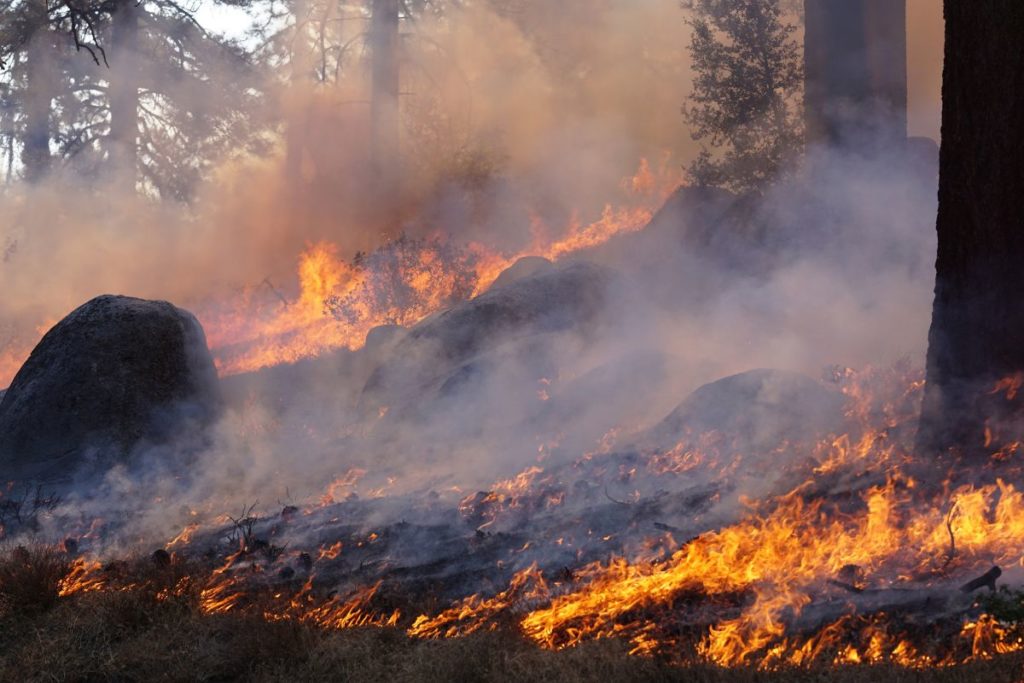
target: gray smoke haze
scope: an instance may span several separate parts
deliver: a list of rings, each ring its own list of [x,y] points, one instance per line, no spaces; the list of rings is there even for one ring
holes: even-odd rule
[[[339,478],[333,497],[436,493],[454,499],[533,465],[547,466],[622,443],[658,423],[695,387],[726,375],[762,366],[818,375],[825,365],[880,365],[924,354],[933,280],[936,178],[909,167],[901,157],[874,159],[812,149],[803,174],[772,192],[758,212],[764,239],[738,233],[724,197],[721,212],[707,215],[671,202],[657,230],[617,239],[559,262],[593,261],[609,269],[598,305],[582,319],[564,313],[560,324],[519,328],[454,361],[427,344],[392,342],[226,381],[229,407],[198,454],[194,443],[142,449],[138,457],[153,464],[147,477],[112,471],[98,497],[67,500],[63,511],[88,521],[110,514],[109,499],[145,501],[125,513],[124,544],[164,539],[197,517],[233,512],[256,502],[265,510],[317,499]],[[382,244],[381,202],[399,202],[408,233],[474,240],[513,252],[530,242],[531,217],[539,213],[551,225],[566,225],[575,210],[595,218],[643,157],[658,158],[666,149],[680,165],[697,151],[677,114],[690,82],[683,17],[676,2],[522,2],[516,14],[473,3],[443,19],[424,19],[413,29],[404,141],[407,180],[398,197],[380,197],[367,171],[366,133],[365,86],[361,72],[329,88],[307,83],[267,83],[266,120],[277,121],[267,153],[224,154],[188,206],[96,187],[66,172],[36,187],[14,185],[3,194],[0,221],[0,338],[23,350],[50,323],[95,294],[115,292],[200,307],[264,279],[292,284],[298,254],[308,243],[329,239],[345,257]],[[936,134],[938,57],[933,51],[938,2],[911,1],[911,133]],[[423,381],[379,396],[368,392],[381,368],[422,369]],[[165,465],[190,457],[187,476]],[[469,183],[466,167],[483,171]]]
[[[189,438],[179,445],[139,449],[145,476],[119,469],[108,475],[101,494],[66,504],[83,522],[110,515],[110,500],[145,502],[128,516],[118,542],[166,540],[191,521],[237,512],[256,502],[259,511],[272,513],[285,503],[310,504],[328,494],[330,500],[387,496],[372,522],[395,522],[408,516],[411,502],[433,495],[451,503],[531,467],[554,468],[589,454],[632,447],[696,387],[727,375],[761,367],[797,371],[819,379],[826,365],[883,366],[905,357],[919,365],[924,352],[933,280],[935,178],[909,169],[896,155],[876,160],[821,150],[810,156],[807,173],[774,191],[760,211],[774,231],[768,242],[744,242],[744,235],[720,234],[732,248],[725,255],[710,247],[698,252],[679,236],[706,230],[729,231],[735,227],[726,217],[701,226],[683,205],[670,218],[677,231],[639,233],[556,266],[554,276],[579,267],[597,302],[583,313],[577,304],[560,305],[543,324],[516,325],[481,340],[472,352],[453,358],[449,341],[462,333],[473,334],[484,319],[468,315],[461,325],[442,315],[419,327],[420,340],[389,339],[362,349],[226,380],[229,408],[198,452]],[[738,510],[738,495],[770,493],[775,479],[762,475],[739,481],[736,494],[722,499],[714,511],[724,519]],[[507,284],[513,303],[533,308],[544,296],[572,300],[569,289],[522,289]],[[441,330],[437,339],[422,330]]]

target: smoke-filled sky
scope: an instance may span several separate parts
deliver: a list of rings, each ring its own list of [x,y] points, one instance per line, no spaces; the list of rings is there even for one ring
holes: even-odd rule
[[[625,204],[621,182],[636,170],[640,158],[658,159],[667,150],[673,165],[685,164],[698,150],[678,112],[690,88],[685,17],[676,0],[524,1],[515,3],[468,3],[443,19],[425,19],[403,28],[408,62],[403,78],[407,183],[400,197],[375,195],[367,183],[365,82],[362,68],[350,68],[335,85],[320,86],[279,73],[267,75],[265,108],[257,118],[274,121],[279,134],[264,155],[230,154],[216,161],[189,206],[150,200],[119,188],[97,188],[74,174],[58,174],[40,187],[11,186],[3,198],[0,241],[5,257],[0,273],[0,343],[9,344],[6,375],[44,329],[87,298],[107,291],[169,300],[194,308],[269,279],[294,295],[296,263],[307,244],[324,240],[335,244],[342,259],[381,244],[380,207],[405,204],[404,229],[413,234],[444,234],[514,252],[529,244],[538,217],[555,233],[574,219],[594,221],[606,204]],[[910,133],[937,137],[942,28],[940,0],[909,0]],[[240,34],[239,12],[208,14],[213,28]],[[162,64],[142,65],[163,81]],[[217,78],[232,78],[232,66],[224,64]]]
[[[939,139],[941,106],[941,71],[944,37],[941,0],[907,0],[908,51],[909,127],[911,135],[921,135]]]
[[[382,214],[399,211],[407,234],[481,244],[506,254],[526,250],[541,231],[555,241],[569,226],[598,220],[605,205],[629,207],[634,199],[629,182],[644,157],[673,177],[698,151],[678,112],[690,88],[685,15],[676,0],[521,0],[513,13],[496,12],[489,3],[468,3],[443,19],[427,18],[405,28],[408,62],[402,80],[404,186],[385,196],[374,184],[367,164],[365,71],[354,67],[328,86],[278,73],[266,74],[259,119],[275,122],[264,154],[236,153],[217,159],[189,205],[153,199],[124,188],[100,187],[67,172],[34,187],[14,185],[0,199],[0,347],[8,343],[6,360],[0,352],[0,385],[6,381],[42,332],[74,307],[102,292],[167,299],[198,312],[212,336],[223,337],[210,323],[226,311],[248,316],[243,304],[255,293],[278,306],[277,296],[301,302],[295,271],[301,254],[312,243],[329,242],[341,261],[396,236],[382,228]],[[567,425],[543,425],[571,458],[610,430],[652,425],[698,384],[755,366],[782,367],[817,375],[824,364],[883,364],[924,351],[933,282],[935,194],[931,178],[907,177],[897,163],[875,165],[840,153],[812,158],[811,172],[773,190],[764,206],[764,222],[779,227],[771,262],[752,269],[683,250],[672,233],[610,247],[599,259],[624,272],[608,297],[602,333],[540,336],[544,354],[518,339],[491,355],[488,378],[448,400],[446,411],[406,424],[397,410],[365,421],[362,390],[374,368],[364,356],[337,369],[289,375],[300,386],[283,389],[295,403],[279,413],[279,400],[248,401],[218,424],[204,484],[246,499],[276,485],[300,495],[349,467],[374,464],[376,475],[413,463],[440,479],[457,475],[474,481],[516,472],[536,455],[537,443],[523,441],[536,419],[539,361],[551,362],[551,388]],[[935,137],[938,133],[942,25],[939,0],[909,0],[910,133]],[[623,395],[595,401],[586,382],[651,379]],[[732,226],[725,219],[700,226],[712,242],[730,239]],[[162,64],[142,64],[157,79],[163,78]],[[225,62],[218,77],[232,78],[234,66]],[[265,380],[278,392],[283,375]]]

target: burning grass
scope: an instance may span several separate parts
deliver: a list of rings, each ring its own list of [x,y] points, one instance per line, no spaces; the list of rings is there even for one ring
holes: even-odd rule
[[[774,680],[1019,680],[1024,653],[1024,595],[995,587],[994,579],[1019,582],[1024,544],[1024,498],[1015,467],[999,459],[967,476],[922,469],[907,446],[921,386],[918,374],[907,366],[862,373],[840,372],[837,383],[847,398],[845,433],[813,444],[782,444],[795,454],[784,468],[762,454],[735,452],[737,441],[691,434],[670,450],[592,453],[562,468],[533,466],[488,490],[447,502],[428,496],[421,508],[402,508],[423,522],[382,524],[371,501],[330,499],[304,509],[291,505],[264,519],[248,508],[225,529],[199,528],[195,522],[153,555],[105,563],[78,554],[78,548],[14,547],[0,561],[3,665],[68,678],[68,671],[90,671],[95,678],[147,679],[154,670],[169,678],[323,679],[345,674],[361,680]],[[727,493],[736,472],[759,478],[774,467],[776,494],[739,500],[733,518],[701,518]],[[608,494],[608,483],[634,491],[628,503]],[[447,554],[423,556],[427,547],[447,547]],[[659,522],[666,513],[689,530]]]
[[[47,610],[56,604],[62,592],[62,585],[70,571],[70,561],[66,556],[54,549],[44,545],[23,546],[19,545],[7,550],[0,558],[0,615],[18,617]]]
[[[361,348],[368,332],[375,326],[388,324],[411,325],[448,306],[484,292],[502,272],[524,256],[539,256],[554,260],[606,243],[615,236],[638,231],[647,225],[657,209],[680,184],[679,172],[665,155],[654,169],[644,158],[635,174],[621,182],[629,202],[619,206],[606,205],[599,218],[587,224],[575,217],[561,230],[553,230],[538,217],[533,221],[533,243],[515,254],[502,253],[484,244],[455,245],[440,233],[426,239],[411,239],[404,236],[391,240],[372,252],[358,254],[349,262],[340,257],[337,245],[325,242],[310,245],[299,257],[298,272],[299,294],[289,300],[267,279],[232,300],[213,303],[200,313],[220,375],[231,375],[316,356],[337,348]],[[0,356],[0,374],[5,368]]]
[[[1019,681],[1024,655],[1017,653],[946,669],[922,671],[882,665],[794,668],[766,672],[742,667],[726,669],[707,664],[674,665],[664,658],[629,656],[626,642],[610,639],[589,642],[568,650],[552,651],[538,647],[514,629],[484,630],[462,638],[434,640],[411,637],[398,627],[336,629],[305,621],[269,619],[245,609],[214,613],[204,609],[198,590],[178,588],[182,576],[200,575],[207,567],[176,562],[166,567],[146,558],[106,569],[125,590],[100,590],[55,597],[53,581],[47,600],[24,612],[5,611],[0,618],[0,680],[245,680],[268,681],[286,680],[433,681],[467,680],[494,681],[818,681]],[[57,551],[35,550],[27,563],[21,557],[21,571],[51,577]],[[4,558],[5,565],[12,560],[10,552]]]

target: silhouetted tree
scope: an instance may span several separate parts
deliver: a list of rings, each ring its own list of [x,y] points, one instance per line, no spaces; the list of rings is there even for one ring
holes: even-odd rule
[[[799,109],[799,98],[802,82],[801,52],[793,34],[796,28],[784,22],[780,0],[684,0],[683,6],[692,13],[688,21],[692,31],[690,50],[694,75],[693,91],[683,109],[684,118],[692,127],[692,137],[706,145],[688,170],[692,181],[697,185],[723,187],[741,193],[759,193],[793,166],[802,149],[802,121]]]
[[[1024,2],[1013,0],[945,0],[945,60],[943,82],[936,279],[935,296],[927,360],[927,381],[918,446],[938,453],[954,449],[968,455],[983,456],[992,438],[1000,439],[999,430],[1024,418],[1024,389],[1018,386],[1024,372],[1024,233],[1024,171],[1019,152],[1024,146]]]
[[[38,182],[50,172],[52,158],[51,145],[56,136],[52,106],[59,93],[64,71],[76,51],[87,53],[92,62],[99,64],[105,60],[105,54],[98,41],[98,31],[103,22],[106,0],[51,1],[43,0],[15,0],[0,7],[0,92],[0,135],[4,137],[10,177],[16,146],[20,146],[20,158],[24,178],[30,182]]]
[[[82,177],[99,178],[125,188],[141,187],[151,194],[188,200],[211,161],[235,149],[246,149],[260,139],[252,122],[260,92],[248,54],[241,44],[206,31],[194,18],[194,6],[171,0],[80,0],[46,3],[50,13],[40,16],[33,5],[42,6],[41,0],[23,0],[0,14],[0,49],[6,49],[10,66],[0,77],[4,107],[0,112],[0,135],[15,137],[2,147],[12,156],[18,149],[24,176],[30,180],[42,175],[35,169],[60,162],[74,164]],[[71,45],[82,46],[89,58],[75,58]],[[221,4],[245,6],[250,0],[215,0]],[[35,17],[33,40],[25,28],[30,17]],[[66,8],[90,8],[87,17]]]
[[[399,30],[400,0],[372,0],[370,32],[371,74],[371,145],[372,161],[379,179],[385,187],[392,186],[398,179],[399,141],[400,127],[399,108],[400,56],[401,47]]]

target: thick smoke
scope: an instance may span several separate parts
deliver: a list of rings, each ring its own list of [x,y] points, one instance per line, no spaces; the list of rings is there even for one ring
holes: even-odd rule
[[[440,325],[442,343],[384,340],[362,349],[225,380],[229,408],[197,453],[194,445],[141,449],[150,474],[141,478],[118,469],[109,475],[104,493],[86,504],[74,499],[68,505],[85,521],[110,514],[110,499],[146,501],[132,512],[124,538],[166,539],[188,522],[257,504],[260,512],[272,512],[284,504],[388,495],[374,523],[405,519],[411,501],[434,495],[451,502],[531,466],[556,467],[588,453],[632,447],[699,384],[762,366],[797,371],[819,379],[827,366],[885,365],[906,357],[919,364],[924,350],[932,281],[934,177],[906,167],[899,158],[870,159],[823,151],[810,159],[808,174],[775,191],[761,210],[774,235],[722,254],[712,246],[696,251],[683,236],[702,230],[732,231],[735,225],[726,217],[701,226],[683,205],[672,218],[681,231],[637,235],[573,257],[579,266],[560,264],[553,273],[583,267],[588,288],[601,291],[596,308],[581,315],[574,304],[556,310],[549,324],[511,328],[483,341],[478,352],[453,360],[445,336],[474,330]],[[718,514],[729,515],[739,494],[769,493],[773,478],[761,476],[721,503]],[[571,299],[566,288],[523,294],[514,284],[505,286],[518,297],[553,296]],[[726,232],[720,239],[733,245],[747,238]],[[172,463],[190,462],[185,474]],[[482,324],[471,315],[466,325]]]
[[[684,161],[694,148],[676,114],[688,87],[682,15],[675,6],[580,3],[553,13],[546,3],[526,3],[509,17],[476,3],[443,19],[422,19],[408,27],[403,87],[405,185],[382,197],[371,171],[365,142],[368,112],[364,65],[355,58],[338,83],[320,84],[300,76],[282,83],[279,74],[268,74],[254,124],[273,123],[266,152],[255,156],[233,147],[209,171],[188,206],[139,198],[125,188],[100,186],[74,166],[32,189],[18,183],[7,190],[0,235],[5,255],[0,284],[5,292],[2,315],[8,335],[23,353],[43,327],[92,295],[110,291],[172,300],[185,306],[258,283],[265,277],[289,283],[300,251],[308,243],[326,239],[338,244],[344,257],[375,247],[396,230],[382,227],[382,205],[405,204],[402,229],[413,233],[439,231],[458,239],[477,238],[502,248],[519,248],[529,241],[530,213],[543,214],[551,225],[564,225],[573,211],[595,216],[615,196],[620,178],[634,170],[641,156],[658,157],[666,149]],[[185,109],[203,109],[197,95],[186,90],[175,94]],[[227,60],[211,78],[218,83],[240,78]],[[147,77],[164,83],[163,66],[149,64]],[[354,22],[357,35],[366,23]]]
[[[923,356],[931,299],[936,178],[901,157],[869,159],[829,150],[811,150],[804,174],[770,193],[753,220],[738,220],[729,196],[715,198],[716,212],[695,212],[684,194],[673,199],[651,232],[622,237],[562,261],[593,261],[608,269],[599,307],[582,322],[561,311],[560,323],[493,341],[479,354],[452,362],[427,344],[396,348],[394,340],[224,382],[230,405],[200,453],[152,447],[138,457],[156,463],[190,459],[189,475],[168,476],[163,466],[141,480],[120,470],[110,473],[102,499],[66,504],[86,521],[108,512],[108,499],[147,501],[131,514],[129,539],[165,538],[198,515],[315,500],[338,478],[332,497],[436,493],[454,499],[531,465],[569,461],[588,451],[625,443],[666,416],[690,390],[721,376],[761,366],[818,374],[830,363],[858,367]],[[403,83],[405,182],[392,196],[382,196],[368,165],[364,73],[356,69],[338,85],[266,83],[265,118],[278,124],[265,153],[232,154],[221,159],[188,206],[95,187],[67,172],[39,185],[9,189],[0,223],[2,332],[24,350],[47,325],[92,295],[110,291],[171,301],[198,310],[264,280],[290,284],[298,253],[310,242],[330,240],[347,256],[376,247],[389,237],[382,205],[400,205],[403,229],[416,236],[442,233],[455,241],[475,240],[511,252],[529,243],[535,215],[549,225],[567,225],[575,211],[596,218],[641,157],[659,158],[666,149],[680,165],[697,152],[677,113],[689,89],[684,19],[676,2],[526,2],[505,13],[476,2],[443,18],[420,20],[408,41],[410,67]],[[911,132],[933,134],[938,60],[911,20]],[[423,381],[371,400],[382,367],[426,368]],[[912,17],[936,15],[940,8],[910,2]],[[740,224],[766,226],[763,236],[738,232]]]

